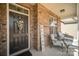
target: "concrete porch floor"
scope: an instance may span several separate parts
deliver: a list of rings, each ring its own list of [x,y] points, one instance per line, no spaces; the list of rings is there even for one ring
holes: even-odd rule
[[[59,47],[53,47],[51,48],[49,47],[44,50],[46,51],[41,52],[43,51],[37,51],[33,49],[29,51],[31,52],[33,56],[74,56],[73,50],[71,49],[70,48],[68,54],[66,53],[66,49],[64,47],[63,49]]]

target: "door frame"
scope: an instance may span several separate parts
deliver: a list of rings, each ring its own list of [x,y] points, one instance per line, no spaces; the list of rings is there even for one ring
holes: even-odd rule
[[[17,55],[26,51],[30,49],[30,10],[29,9],[22,6],[14,3],[13,5],[14,5],[21,8],[28,10],[28,15],[20,12],[18,12],[14,10],[9,9],[9,3],[7,3],[6,7],[7,5],[7,53],[8,57],[10,54],[9,53],[10,50],[8,49],[10,48],[9,45],[9,12],[11,11],[15,13],[22,14],[23,16],[23,14],[28,16],[28,48],[27,49],[23,49],[19,51],[12,54],[11,55]]]

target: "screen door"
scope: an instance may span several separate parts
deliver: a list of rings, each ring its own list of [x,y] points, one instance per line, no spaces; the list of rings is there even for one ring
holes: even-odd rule
[[[19,14],[18,13],[10,12],[9,13],[9,51],[10,49],[9,53],[12,54],[20,51],[24,49],[27,49],[28,47],[28,16]]]

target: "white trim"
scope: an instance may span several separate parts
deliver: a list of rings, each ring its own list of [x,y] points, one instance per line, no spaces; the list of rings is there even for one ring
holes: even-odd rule
[[[30,11],[29,9],[28,12],[28,39],[29,43],[28,44],[29,46],[28,46],[30,50]]]
[[[40,28],[39,27],[40,25],[38,23],[38,50],[40,50]]]
[[[10,55],[10,56],[14,56],[24,52],[30,49],[28,47],[27,49],[23,49],[17,52]]]
[[[10,3],[13,5],[24,9],[29,11],[29,9],[20,5],[15,3]]]
[[[20,12],[8,8],[9,12],[14,12],[14,13],[18,13],[19,14],[25,15],[28,16],[28,48],[25,49],[23,49],[17,52],[15,52],[15,53],[11,54],[11,57],[12,55],[16,55],[26,51],[30,49],[30,10],[28,9],[28,15],[24,13]],[[24,9],[27,9],[27,8],[24,8],[24,7],[17,4],[13,4],[20,7]],[[8,28],[9,28],[9,25],[8,25]],[[10,14],[8,13],[8,15]],[[7,53],[9,55],[8,52]],[[9,16],[6,16],[9,17]],[[9,42],[6,42],[9,43]],[[8,21],[8,22],[10,22]],[[8,33],[10,33],[8,32]],[[8,36],[9,37],[9,35]],[[8,45],[9,46],[9,44]],[[9,23],[8,23],[9,24]],[[9,31],[9,30],[8,30]],[[9,47],[8,48],[9,48]],[[9,50],[9,49],[8,49]]]
[[[8,2],[6,6],[7,10],[6,8],[7,12],[6,14],[7,16],[7,54],[9,57],[9,6]]]
[[[16,13],[23,15],[29,16],[28,15],[28,14],[23,13],[15,10],[9,9],[9,11]]]

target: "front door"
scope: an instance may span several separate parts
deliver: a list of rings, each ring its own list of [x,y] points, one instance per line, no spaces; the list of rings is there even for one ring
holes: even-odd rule
[[[19,52],[24,49],[27,49],[28,47],[28,16],[19,14],[18,13],[10,12],[9,13],[9,48],[10,52],[9,50],[10,54],[10,55],[14,53]]]

